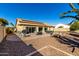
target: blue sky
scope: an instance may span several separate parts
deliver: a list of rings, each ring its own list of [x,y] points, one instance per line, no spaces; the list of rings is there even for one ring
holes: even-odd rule
[[[70,7],[68,4],[64,3],[34,3],[36,4],[32,3],[5,3],[7,4],[3,3],[1,4],[0,2],[0,18],[4,18],[10,22],[13,22],[15,25],[16,21],[16,18],[21,18],[30,20],[42,22],[47,23],[51,25],[55,25],[61,23],[67,24],[73,20],[68,18],[62,19],[60,19],[59,15],[64,12],[72,9]]]

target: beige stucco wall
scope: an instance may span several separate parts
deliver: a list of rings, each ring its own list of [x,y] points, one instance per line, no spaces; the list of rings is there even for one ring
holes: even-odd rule
[[[49,31],[53,31],[53,29],[55,28],[51,27],[50,26]]]
[[[17,31],[21,31],[26,28],[23,26],[16,26]]]
[[[6,35],[5,27],[1,26],[0,27],[0,43],[1,43],[3,39]]]
[[[54,28],[54,31],[70,31],[69,28]]]

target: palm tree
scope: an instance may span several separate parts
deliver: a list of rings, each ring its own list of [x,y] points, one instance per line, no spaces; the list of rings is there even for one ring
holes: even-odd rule
[[[16,27],[11,21],[10,25],[12,26],[13,30],[14,32],[16,28]]]
[[[16,27],[15,26],[12,22],[10,23],[12,27]]]
[[[70,13],[74,12],[78,14],[76,15],[79,15],[79,9],[78,9],[71,3],[69,3],[69,5],[72,9],[72,10],[62,13],[61,16],[63,16]]]
[[[61,19],[64,18],[71,18],[75,19],[71,21],[68,25],[69,25],[76,21],[79,21],[79,18],[76,16],[71,16],[67,15],[69,16],[64,16],[60,17]]]
[[[79,9],[75,8],[75,6],[71,3],[69,3],[69,5],[72,9],[72,10],[65,12],[60,15],[60,18],[72,18],[76,20],[71,20],[73,21],[69,23],[69,25],[73,23],[74,21],[78,20],[79,22]],[[74,16],[69,15],[65,16],[66,14],[73,13],[74,12],[78,15]]]
[[[5,26],[9,24],[8,21],[2,18],[0,18],[0,25]]]

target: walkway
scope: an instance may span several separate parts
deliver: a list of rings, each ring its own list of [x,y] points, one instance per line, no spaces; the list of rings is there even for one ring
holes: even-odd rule
[[[18,36],[14,34],[11,34],[7,36],[6,39],[3,40],[0,46],[0,55],[1,55],[5,56],[3,55],[10,56],[23,56],[28,54],[34,51],[36,51],[36,49],[31,45],[29,45],[29,46],[22,41]],[[41,55],[38,51],[37,55]],[[29,51],[28,52],[28,50],[29,50]]]

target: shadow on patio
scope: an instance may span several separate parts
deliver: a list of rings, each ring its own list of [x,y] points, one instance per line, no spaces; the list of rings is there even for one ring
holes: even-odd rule
[[[0,45],[0,55],[3,56],[24,56],[34,51],[36,51],[36,49],[31,45],[27,45],[15,34],[10,34],[5,37]],[[38,56],[42,56],[42,54],[40,54],[37,50],[37,53],[33,55]]]
[[[72,54],[75,50],[75,46],[77,48],[79,48],[79,39],[69,37],[65,36],[59,36],[61,37],[56,37],[57,39],[60,43],[69,45],[69,47],[73,47],[72,52],[71,50]]]

